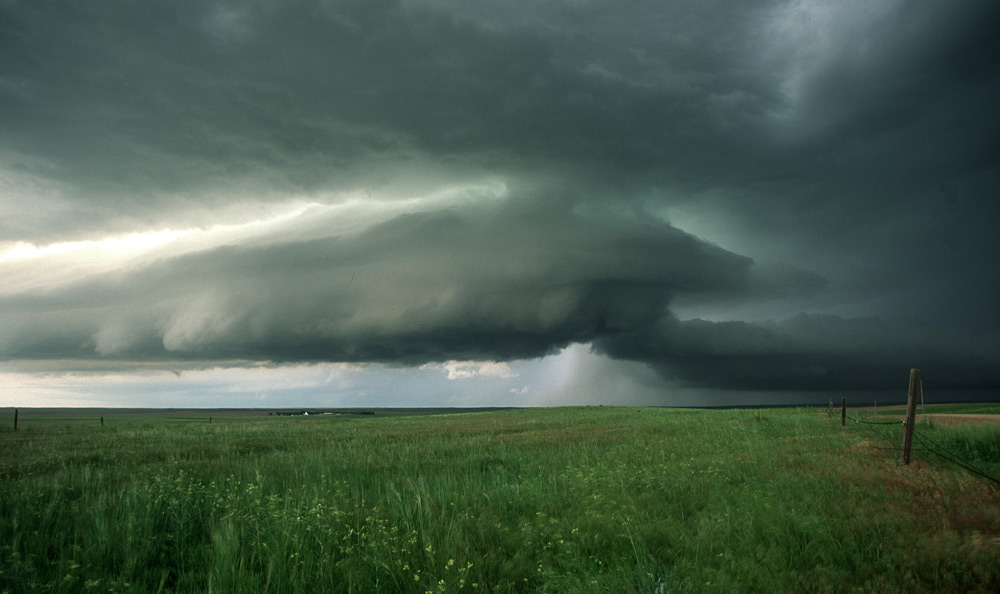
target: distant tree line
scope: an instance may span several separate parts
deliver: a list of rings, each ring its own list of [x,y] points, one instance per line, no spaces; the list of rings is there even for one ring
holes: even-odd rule
[[[343,415],[347,414],[356,415],[375,415],[374,411],[330,411],[310,411],[302,410],[300,411],[279,411],[269,412],[267,416],[298,416],[321,415]]]

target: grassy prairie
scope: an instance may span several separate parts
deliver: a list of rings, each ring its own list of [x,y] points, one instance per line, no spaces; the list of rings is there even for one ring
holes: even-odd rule
[[[5,421],[0,443],[0,592],[649,592],[996,592],[1000,587],[1000,494],[994,484],[916,452],[910,467],[898,467],[899,426],[849,424],[816,409],[729,410],[721,411],[597,407],[523,410],[396,418],[220,416],[211,424],[196,415],[105,415],[105,427],[86,415],[23,420],[16,434]],[[955,428],[926,425],[924,435],[963,454],[985,471],[1000,476],[997,424]]]

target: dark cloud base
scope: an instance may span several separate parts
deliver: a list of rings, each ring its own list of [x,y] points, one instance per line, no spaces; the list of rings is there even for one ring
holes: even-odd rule
[[[608,356],[647,363],[666,379],[684,386],[736,390],[818,390],[892,389],[899,387],[911,368],[925,368],[937,388],[988,389],[1000,388],[998,336],[978,336],[973,340],[968,336],[921,325],[912,320],[889,320],[800,314],[778,322],[763,323],[690,321],[680,322],[672,318],[663,319],[653,327],[596,341],[595,348]]]

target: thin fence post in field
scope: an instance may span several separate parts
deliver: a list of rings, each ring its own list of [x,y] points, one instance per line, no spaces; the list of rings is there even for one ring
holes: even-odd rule
[[[828,411],[828,416],[832,417],[833,405],[832,397],[831,399],[830,397]]]
[[[900,464],[903,465],[908,465],[910,461],[912,439],[915,422],[915,418],[917,399],[920,383],[920,369],[911,369],[910,374],[908,397],[906,417],[904,428],[904,433]]]
[[[15,432],[17,431],[18,425],[18,410],[16,407],[14,410],[14,420],[13,427]]]
[[[841,416],[842,426],[846,426],[846,397],[842,397],[842,405]]]
[[[103,428],[104,424],[104,418],[102,415],[100,418],[100,424]]]

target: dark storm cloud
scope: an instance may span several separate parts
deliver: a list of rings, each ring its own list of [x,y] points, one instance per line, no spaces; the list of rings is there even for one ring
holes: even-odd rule
[[[246,240],[73,275],[73,260],[45,272],[13,260],[0,293],[0,358],[73,357],[131,361],[256,359],[420,362],[453,358],[535,357],[574,342],[590,342],[609,356],[649,363],[663,376],[692,385],[738,388],[872,387],[923,359],[954,370],[962,358],[995,363],[1000,314],[998,207],[1000,130],[994,106],[1000,103],[1000,6],[993,2],[637,2],[417,2],[378,0],[334,2],[0,2],[0,250],[19,241],[45,244],[164,229],[191,232],[267,219],[298,204],[371,203],[371,210],[345,231],[334,214],[281,230],[266,241]],[[414,207],[404,214],[380,215],[385,202],[419,200],[441,187],[477,183],[489,176],[514,189],[501,203]]]
[[[198,360],[239,359],[422,362],[431,360],[524,358],[545,355],[569,344],[645,327],[661,317],[675,292],[744,292],[750,260],[706,244],[667,225],[581,216],[567,210],[506,204],[403,215],[354,234],[262,246],[226,247],[151,264],[147,267],[92,276],[56,290],[32,291],[4,300],[3,357],[16,358],[37,356]]]
[[[861,318],[844,319],[836,316],[800,314],[779,322],[752,323],[740,322],[679,321],[671,317],[635,332],[600,340],[594,344],[597,351],[613,357],[647,363],[665,378],[682,385],[737,390],[834,390],[898,388],[910,368],[921,367],[929,370],[937,388],[995,388],[1000,385],[1000,374],[995,363],[1000,357],[1000,337],[995,334],[971,336],[924,325],[912,320]]]
[[[165,191],[192,191],[242,178],[281,188],[314,188],[365,162],[428,155],[492,167],[544,155],[618,160],[648,151],[655,133],[645,132],[644,114],[657,112],[655,93],[621,93],[616,85],[556,65],[552,43],[538,32],[515,30],[488,31],[470,22],[457,21],[444,12],[396,2],[218,4],[171,2],[154,7],[129,4],[82,4],[60,10],[39,2],[7,6],[2,54],[14,57],[4,67],[3,127],[9,149],[23,158],[18,164],[42,176],[74,184],[95,200],[110,194],[118,207],[138,208],[120,200],[137,192],[139,205]],[[602,141],[611,132],[619,138],[612,143]]]
[[[448,6],[384,1],[321,3],[240,3],[170,2],[157,5],[10,3],[3,8],[3,56],[0,118],[10,169],[71,186],[77,216],[88,226],[104,215],[119,225],[162,220],[165,211],[198,202],[216,203],[240,194],[313,190],[331,185],[370,185],[374,169],[406,159],[440,166],[586,173],[589,183],[621,187],[639,182],[638,174],[700,186],[744,178],[764,165],[754,147],[768,138],[759,121],[785,101],[768,63],[753,63],[767,6],[728,7],[720,20],[710,11],[674,10],[665,15],[647,6],[634,13],[597,5],[580,8],[561,6],[531,24],[506,15],[479,23],[476,9],[457,17]],[[597,24],[610,17],[615,27]]]
[[[383,1],[326,3],[161,3],[156,6],[104,3],[54,7],[47,3],[8,3],[4,16],[3,116],[0,122],[15,165],[45,178],[74,184],[75,192],[149,219],[162,209],[166,193],[185,192],[185,200],[212,200],[205,188],[309,190],[346,179],[357,184],[378,164],[406,157],[480,168],[568,168],[594,184],[676,183],[689,190],[716,187],[760,188],[796,217],[851,216],[850,204],[899,203],[902,197],[885,198],[885,187],[916,189],[955,170],[994,166],[982,153],[996,148],[996,126],[987,109],[1000,92],[992,72],[998,45],[991,34],[997,10],[975,2],[947,12],[940,6],[899,5],[871,22],[843,17],[816,26],[784,3],[641,5],[630,11],[598,2],[582,6],[519,7],[538,20],[473,4],[456,10],[447,5]],[[846,206],[817,208],[809,189],[834,184],[826,193]]]

